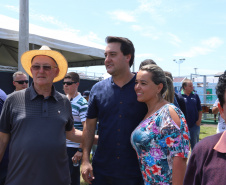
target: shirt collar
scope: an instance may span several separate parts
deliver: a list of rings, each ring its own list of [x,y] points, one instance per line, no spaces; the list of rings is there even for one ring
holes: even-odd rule
[[[132,72],[134,75],[132,79],[126,84],[124,86],[131,83],[131,82],[135,81],[137,73],[133,72]],[[116,85],[117,86],[114,82],[112,76],[110,77],[111,83],[112,85]]]
[[[82,97],[80,92],[78,92],[78,95],[70,100],[72,102],[76,102]],[[68,98],[68,95],[67,96]]]
[[[183,88],[181,91],[182,96],[183,95],[186,95],[184,92]],[[194,91],[193,91],[188,95],[194,94]]]
[[[226,153],[226,131],[224,131],[217,143],[214,147],[213,149],[221,153]]]
[[[35,99],[38,95],[34,88],[34,83],[31,83],[33,84],[29,87],[30,89],[30,100],[31,100]],[[56,90],[54,86],[52,86],[51,97],[53,97],[53,100],[54,98],[57,102],[58,101]]]

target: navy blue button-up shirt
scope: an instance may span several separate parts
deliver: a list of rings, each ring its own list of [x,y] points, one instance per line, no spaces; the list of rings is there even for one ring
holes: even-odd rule
[[[132,132],[143,119],[147,112],[147,106],[143,103],[138,102],[136,94],[134,90],[136,75],[127,84],[122,87],[117,86],[113,81],[111,77],[94,85],[92,89],[90,94],[89,105],[87,114],[87,118],[93,119],[94,118],[98,118],[99,122],[98,128],[99,134],[98,146],[93,161],[93,167],[95,171],[104,175],[127,178],[128,177],[136,177],[141,176],[138,161],[135,150],[131,147],[130,138]]]

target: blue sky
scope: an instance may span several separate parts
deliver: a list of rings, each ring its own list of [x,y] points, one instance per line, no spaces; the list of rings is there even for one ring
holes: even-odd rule
[[[202,74],[214,74],[226,70],[226,13],[225,9],[226,5],[226,0],[217,0],[213,1],[209,0],[191,0],[187,1],[171,0],[117,0],[113,1],[95,0],[66,0],[62,1],[50,0],[30,0],[29,5],[29,20],[30,24],[35,25],[30,31],[34,31],[38,34],[42,35],[49,32],[49,35],[58,39],[74,42],[86,41],[88,43],[95,43],[97,47],[106,48],[105,37],[109,35],[120,36],[129,38],[134,44],[136,52],[135,55],[135,71],[137,71],[140,63],[143,59],[152,58],[162,68],[171,72],[174,76],[178,76],[179,70],[179,65],[172,60],[178,60],[185,57],[185,61],[180,65],[180,75],[189,75],[195,72],[194,68],[197,68],[197,73]],[[19,19],[19,0],[14,0],[6,1],[0,0],[0,18],[8,18]],[[102,73],[106,72],[105,67],[88,67],[87,71],[94,71]],[[10,20],[7,24],[13,24]]]

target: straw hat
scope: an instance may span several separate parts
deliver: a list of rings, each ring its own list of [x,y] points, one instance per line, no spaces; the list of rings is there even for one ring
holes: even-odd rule
[[[38,50],[31,50],[24,53],[23,54],[21,57],[21,63],[24,69],[29,75],[29,76],[33,77],[30,70],[31,66],[31,62],[34,57],[39,55],[43,55],[48,56],[52,58],[56,61],[57,64],[59,69],[59,73],[57,77],[54,78],[53,82],[55,82],[59,81],[64,78],[64,77],[66,74],[67,73],[68,65],[67,61],[63,55],[57,51],[52,50],[47,46],[43,46]]]

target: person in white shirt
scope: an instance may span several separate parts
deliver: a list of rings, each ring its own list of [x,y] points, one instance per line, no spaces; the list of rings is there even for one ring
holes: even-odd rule
[[[218,103],[219,103],[219,99],[217,99],[213,105],[212,112],[214,114],[218,114],[218,122],[217,129],[217,133],[220,133],[226,130],[226,125],[225,121],[221,116],[219,112]]]

